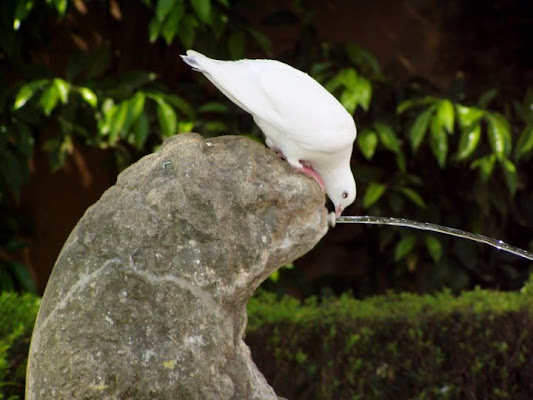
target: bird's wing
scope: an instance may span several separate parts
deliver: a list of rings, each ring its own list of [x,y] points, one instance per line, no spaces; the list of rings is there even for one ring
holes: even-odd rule
[[[184,61],[196,70],[201,72],[223,93],[237,105],[261,121],[263,126],[268,125],[284,135],[303,149],[328,153],[338,152],[352,146],[355,136],[355,126],[352,118],[335,98],[313,79],[306,74],[286,64],[273,60],[254,60],[222,61],[212,59],[190,49],[184,57]]]
[[[356,135],[355,124],[352,117],[336,99],[322,86],[308,75],[285,64],[281,64],[271,68],[266,68],[260,71],[260,80],[264,95],[271,110],[275,110],[276,114],[264,117],[270,118],[269,122],[276,126],[302,147],[309,150],[330,153],[341,151],[352,146]]]
[[[259,81],[260,78],[256,69],[251,67],[254,63],[260,63],[264,65],[264,68],[268,69],[268,65],[277,62],[273,60],[250,60],[224,61],[212,59],[202,54],[192,50],[188,50],[186,56],[182,56],[183,60],[195,70],[201,72],[225,95],[233,102],[244,110],[254,115],[260,113],[270,119],[269,111],[269,105]]]

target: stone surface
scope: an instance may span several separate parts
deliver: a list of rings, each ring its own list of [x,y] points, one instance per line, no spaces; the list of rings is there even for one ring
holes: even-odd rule
[[[246,324],[246,303],[258,285],[276,269],[309,251],[327,231],[325,197],[313,180],[295,172],[272,152],[260,144],[246,138],[229,136],[207,140],[196,134],[180,134],[166,141],[159,151],[144,158],[124,171],[96,204],[90,207],[70,235],[59,256],[46,289],[32,339],[28,368],[26,399],[276,399],[276,395],[252,361],[249,350],[242,340]]]

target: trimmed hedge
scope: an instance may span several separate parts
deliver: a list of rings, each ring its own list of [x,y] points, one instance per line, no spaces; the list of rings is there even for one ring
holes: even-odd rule
[[[0,295],[0,399],[16,400],[24,398],[26,367],[27,356],[33,327],[39,307],[40,299],[33,294],[27,293],[22,295],[12,292],[2,292]]]
[[[499,292],[480,290],[465,293],[457,297],[448,292],[433,295],[393,294],[358,300],[346,295],[321,301],[312,298],[303,304],[292,298],[277,299],[272,293],[263,293],[249,302],[249,320],[246,341],[251,348],[254,360],[278,395],[292,399],[354,399],[374,400],[381,399],[477,399],[533,399],[533,283],[531,282],[520,292]]]
[[[246,341],[251,347],[254,360],[279,395],[291,399],[363,399],[367,400],[382,399],[498,399],[533,400],[533,280],[520,292],[501,292],[475,290],[456,297],[448,292],[433,295],[391,294],[360,300],[347,296],[319,300],[312,298],[302,303],[293,298],[277,299],[273,293],[261,292],[249,302],[248,311],[249,317]],[[29,343],[40,299],[30,294],[1,293],[0,298],[0,399],[24,399],[25,369]]]

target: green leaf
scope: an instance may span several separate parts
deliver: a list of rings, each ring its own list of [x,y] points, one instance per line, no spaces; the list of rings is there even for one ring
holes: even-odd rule
[[[428,126],[429,120],[434,110],[434,106],[431,106],[424,111],[416,118],[409,131],[409,136],[411,145],[413,152],[417,151],[423,140]]]
[[[510,193],[513,197],[515,195],[517,188],[517,173],[516,168],[514,164],[511,160],[507,159],[502,159],[504,160],[500,160],[500,164],[503,170],[506,183]]]
[[[440,241],[438,239],[431,235],[426,235],[424,239],[426,247],[431,257],[435,263],[439,262],[442,256],[442,245]]]
[[[137,150],[143,149],[149,134],[149,130],[150,126],[149,123],[149,119],[143,111],[139,116],[133,127],[134,139],[134,145]]]
[[[367,68],[373,73],[377,75],[381,74],[380,68],[379,64],[373,55],[367,51],[358,46],[353,43],[348,43],[346,46],[346,53],[351,62],[355,65],[359,67]]]
[[[49,83],[49,79],[43,79],[41,80],[33,81],[22,86],[19,90],[16,96],[13,108],[16,110],[20,108],[25,105],[28,100],[33,96],[35,92],[45,86]]]
[[[16,110],[20,108],[25,105],[28,100],[33,96],[34,92],[35,91],[28,86],[30,85],[24,85],[18,92],[15,100],[13,108]]]
[[[403,100],[397,107],[397,111],[396,109],[397,114],[400,114],[406,111],[411,108],[424,105],[428,105],[436,103],[438,100],[433,97],[429,96],[425,96],[427,97],[422,98]]]
[[[55,85],[51,85],[43,91],[39,100],[39,103],[45,115],[48,117],[56,106],[60,96],[57,88]]]
[[[277,282],[279,279],[279,277],[280,273],[278,269],[273,272],[272,272],[268,278],[269,280],[273,282]]]
[[[179,26],[181,22],[182,18],[185,13],[185,5],[183,1],[178,1],[180,2],[176,3],[165,20],[161,28],[160,27],[160,32],[163,37],[168,45],[171,44],[177,32]]]
[[[162,137],[169,137],[177,133],[177,118],[176,114],[171,106],[162,99],[157,100],[157,113],[161,129]]]
[[[228,132],[229,130],[228,126],[224,123],[220,121],[209,121],[211,122],[207,122],[204,126],[204,130],[205,130],[211,133],[218,132]]]
[[[351,89],[345,89],[341,94],[339,101],[350,114],[354,113],[358,103],[359,97],[359,95],[355,90]]]
[[[389,150],[395,153],[399,153],[401,144],[400,141],[390,126],[379,122],[376,122],[374,126],[378,134],[380,140],[383,145]]]
[[[448,140],[446,131],[442,128],[441,121],[437,116],[433,116],[430,127],[431,134],[430,137],[430,146],[434,155],[438,162],[440,168],[444,168],[446,161],[447,154],[448,150]]]
[[[185,48],[191,48],[194,42],[196,34],[196,29],[198,26],[198,22],[196,18],[192,15],[187,15],[187,17],[183,19],[181,23],[178,28],[178,35],[182,43]]]
[[[410,188],[404,187],[403,186],[400,190],[405,196],[415,204],[421,208],[426,208],[426,205],[423,199],[419,193],[414,190]]]
[[[358,99],[357,103],[366,111],[368,111],[371,99],[372,93],[372,86],[369,80],[359,75],[355,89],[358,94]]]
[[[177,131],[181,133],[188,132],[192,132],[193,128],[194,128],[195,122],[193,121],[179,121]],[[257,137],[255,138],[258,139],[259,142],[261,142]]]
[[[65,81],[64,80],[59,78],[55,78],[53,81],[53,85],[56,87],[59,98],[64,105],[68,102],[68,97],[70,89],[70,84]]]
[[[116,107],[114,106],[114,102],[112,98],[106,98],[103,102],[101,107],[102,111],[102,116],[99,114],[97,114],[98,122],[99,135],[104,136],[109,134],[112,116],[113,113],[116,112]]]
[[[456,107],[459,123],[462,129],[469,128],[475,124],[478,124],[480,120],[484,115],[484,111],[476,107],[469,107],[463,106],[459,104],[456,104]]]
[[[67,7],[67,0],[55,0],[54,3],[56,9],[58,13],[62,16],[65,14]]]
[[[192,7],[201,22],[208,24],[210,23],[211,15],[211,0],[190,0],[191,5]]]
[[[413,235],[407,235],[400,240],[397,244],[395,248],[394,255],[394,261],[397,262],[401,260],[407,256],[411,251],[416,243],[416,237]]]
[[[407,172],[406,171],[406,166],[407,168],[405,156],[401,151],[397,153],[396,154],[396,162],[399,170],[403,173]]]
[[[372,92],[372,87],[370,81],[363,77],[359,76],[353,68],[345,68],[339,72],[325,85],[326,89],[332,93],[336,92],[341,87],[345,88],[341,93],[339,100],[349,113],[352,114],[359,104],[363,109],[367,110],[370,103]]]
[[[217,113],[224,114],[228,112],[228,108],[226,104],[219,102],[207,102],[198,107],[198,112],[201,113]]]
[[[128,117],[129,107],[128,101],[124,101],[113,107],[114,111],[107,113],[110,119],[109,140],[109,144],[113,145],[117,142],[120,133],[124,130],[124,126]]]
[[[176,1],[177,0],[158,0],[156,8],[156,19],[162,22],[169,13],[173,7]]]
[[[482,94],[479,99],[478,103],[481,108],[486,108],[493,98],[498,94],[499,90],[497,89],[490,89]]]
[[[437,118],[439,125],[443,128],[449,133],[453,133],[454,117],[454,110],[453,105],[450,100],[445,99],[438,102],[437,107],[436,114],[434,118]]]
[[[469,157],[474,151],[477,147],[481,136],[481,128],[479,124],[473,125],[475,126],[468,125],[461,129],[461,135],[459,141],[457,156],[457,160],[463,160]]]
[[[114,106],[113,102],[110,98],[105,100],[102,108],[104,116],[103,121],[99,126],[101,135],[109,135],[109,142],[112,146],[116,143],[121,135],[123,136],[129,132],[131,127],[137,120],[143,111],[144,110],[145,96],[144,92],[137,92],[133,97],[128,100],[125,100]]]
[[[145,96],[143,92],[137,92],[133,97],[126,102],[127,108],[127,115],[123,125],[122,130],[125,134],[129,131],[133,123],[135,123],[143,111],[144,110]]]
[[[377,134],[373,131],[369,129],[363,129],[359,134],[356,142],[360,150],[367,160],[372,159],[378,144],[378,138]]]
[[[181,112],[186,115],[191,119],[195,117],[195,113],[194,109],[190,103],[181,97],[177,95],[173,94],[160,93],[156,93],[156,97],[160,97],[166,102]]]
[[[356,86],[357,82],[357,72],[352,68],[346,68],[341,70],[329,81],[325,84],[325,88],[332,93],[341,87],[352,88]]]
[[[15,12],[13,22],[13,28],[16,32],[20,28],[21,22],[27,17],[29,13],[32,9],[34,5],[34,0],[20,0],[16,2],[17,6]]]
[[[231,59],[239,59],[243,58],[244,54],[245,44],[245,34],[241,31],[236,31],[231,34],[228,41],[228,48]]]
[[[471,168],[478,168],[480,172],[481,177],[484,182],[488,181],[492,173],[496,159],[496,156],[493,154],[491,154],[480,158],[472,162]]]
[[[533,151],[533,126],[526,126],[522,132],[517,142],[515,150],[515,156],[517,160],[518,160],[525,155]]]
[[[369,208],[379,200],[384,193],[386,189],[386,185],[372,182],[369,185],[365,193],[363,200],[363,208]]]
[[[501,160],[509,156],[511,148],[511,137],[509,123],[501,114],[495,112],[491,113],[487,112],[486,116],[488,123],[488,130],[489,142],[492,149],[497,158]]]
[[[98,100],[96,94],[90,89],[86,87],[80,87],[77,89],[83,100],[93,108],[97,107]]]
[[[154,43],[158,38],[161,32],[162,27],[163,25],[163,21],[161,21],[156,18],[155,18],[150,21],[148,29],[149,35],[149,39],[150,43]]]

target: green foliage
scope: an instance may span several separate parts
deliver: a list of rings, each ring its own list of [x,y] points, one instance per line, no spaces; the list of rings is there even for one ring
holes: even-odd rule
[[[36,99],[34,106],[48,118],[55,110],[62,129],[61,138],[54,137],[45,144],[45,148],[52,153],[52,169],[55,170],[61,167],[72,150],[72,142],[78,136],[82,136],[90,144],[104,148],[120,146],[119,141],[130,144],[139,152],[144,149],[150,131],[155,132],[160,141],[179,132],[179,129],[190,128],[195,115],[192,106],[180,96],[150,88],[156,74],[142,71],[133,71],[120,78],[121,89],[118,93],[115,87],[108,89],[77,86],[60,78],[36,80],[23,85],[19,90],[12,107],[15,111],[32,104],[32,99]],[[89,113],[92,120],[89,127],[79,124],[75,118],[82,113]],[[88,128],[97,129],[97,136],[90,136]],[[157,118],[150,118],[155,111]],[[71,93],[75,98],[69,100]]]
[[[363,199],[363,203],[364,207],[368,208],[379,200],[386,190],[386,185],[382,184],[371,182],[368,186]]]
[[[60,75],[33,62],[27,55],[32,51],[37,51],[45,39],[34,35],[34,29],[45,31],[58,18],[57,23],[61,25],[63,16],[71,11],[75,15],[78,5],[66,0],[48,0],[44,2],[18,0],[1,4],[0,31],[3,37],[0,50],[6,66],[0,75],[0,84],[8,89],[0,94],[0,201],[2,224],[0,231],[1,261],[0,277],[4,277],[0,290],[12,288],[34,290],[29,274],[18,260],[21,254],[8,251],[11,241],[23,242],[25,220],[14,211],[20,199],[20,193],[29,176],[29,163],[36,145],[48,152],[52,172],[61,169],[76,146],[90,146],[113,150],[116,167],[121,170],[143,155],[155,150],[164,139],[177,133],[190,131],[196,126],[205,136],[238,131],[233,125],[235,111],[218,102],[206,98],[198,84],[185,92],[193,99],[187,99],[158,78],[158,73],[127,65],[125,70],[117,70],[116,43],[104,41],[100,46],[69,53],[65,64],[64,73]],[[117,5],[128,9],[143,8],[142,13],[153,13],[144,46],[162,39],[170,46],[175,40],[182,45],[180,53],[193,46],[200,48],[215,48],[221,57],[242,58],[246,49],[256,46],[268,52],[269,40],[250,26],[237,21],[241,17],[230,9],[229,1],[191,0],[186,2],[170,0],[144,1]],[[200,74],[195,74],[194,79],[201,80]]]
[[[519,293],[502,293],[476,289],[456,297],[445,291],[436,295],[392,294],[357,300],[348,295],[323,299],[309,298],[302,304],[294,298],[286,297],[281,300],[271,293],[261,292],[248,303],[249,321],[246,340],[251,347],[254,360],[280,396],[295,399],[396,399],[519,398],[531,398],[533,389],[529,378],[533,370],[533,361],[529,356],[533,348],[533,322],[531,288],[531,282]]]
[[[24,394],[27,356],[29,349],[30,339],[40,302],[40,298],[28,293],[21,295],[14,292],[5,291],[0,294],[0,399],[13,400],[24,399]]]
[[[204,77],[189,72],[185,66],[176,75],[174,65],[181,65],[177,55],[193,47],[214,57],[233,60],[253,53],[272,58],[269,39],[250,22],[247,2],[222,0],[142,0],[115,3],[129,16],[147,15],[147,26],[138,27],[145,39],[132,49],[115,38],[130,35],[127,24],[103,6],[108,18],[116,18],[120,35],[111,34],[107,23],[95,36],[111,39],[64,53],[64,65],[40,65],[35,61],[51,39],[83,35],[66,23],[69,15],[77,16],[79,3],[66,0],[29,1],[17,0],[0,4],[0,52],[6,67],[0,74],[0,84],[6,88],[0,95],[0,193],[1,218],[10,220],[0,231],[0,247],[13,240],[24,241],[26,222],[14,212],[29,174],[28,166],[35,148],[48,151],[52,170],[60,170],[76,146],[90,146],[111,150],[118,170],[157,148],[169,136],[194,129],[206,136],[234,133],[260,138],[259,130],[219,93],[203,90]],[[313,10],[298,0],[289,7],[273,10],[262,19],[261,27],[290,27],[300,35],[295,47],[275,56],[310,73],[335,95],[356,120],[359,132],[354,153],[354,170],[360,194],[351,212],[398,216],[445,224],[494,236],[524,247],[533,246],[511,228],[518,225],[527,231],[531,213],[527,205],[532,203],[527,177],[533,155],[533,90],[527,89],[522,100],[500,88],[490,88],[481,94],[454,90],[437,89],[416,79],[400,82],[388,80],[375,57],[355,43],[326,43],[316,35]],[[444,239],[429,245],[423,234],[417,235],[413,245],[405,247],[406,237],[399,230],[380,231],[369,228],[353,241],[362,245],[376,264],[393,271],[389,284],[403,289],[415,274],[423,279],[424,270],[433,266],[437,274],[420,291],[448,286],[460,289],[479,282],[490,285],[500,281],[486,263],[498,264],[497,257]],[[516,287],[528,271],[505,260],[506,272],[498,271]],[[0,253],[12,272],[21,254]],[[172,61],[160,66],[161,57],[143,56],[163,53]],[[101,2],[88,2],[89,15],[97,10]],[[131,54],[138,52],[146,59],[139,63]],[[369,286],[365,293],[372,293],[376,287]],[[451,282],[453,275],[464,277]]]
[[[343,398],[392,399],[460,398],[467,392],[478,398],[529,398],[533,393],[530,378],[533,367],[530,355],[533,345],[533,314],[533,276],[520,292],[504,293],[476,289],[456,297],[448,291],[434,295],[392,294],[359,300],[347,295],[322,299],[309,298],[303,303],[292,297],[279,298],[273,293],[260,291],[248,303],[248,324],[246,341],[251,346],[254,360],[280,395],[295,399],[301,398],[326,400]],[[26,361],[33,327],[41,299],[32,294],[0,293],[0,399],[23,399],[24,395]]]
[[[371,215],[389,215],[434,222],[487,234],[531,248],[533,243],[513,234],[512,230],[503,230],[503,226],[526,226],[531,219],[525,205],[532,199],[525,187],[533,147],[531,105],[533,94],[528,89],[523,101],[519,102],[497,90],[485,91],[476,102],[468,92],[440,92],[417,81],[405,83],[388,81],[381,73],[374,59],[354,55],[355,45],[342,46],[322,43],[319,48],[307,49],[309,53],[299,56],[308,62],[302,64],[354,114],[359,133],[356,143],[353,169],[360,195],[349,213],[367,213]],[[373,265],[383,265],[382,270],[393,268],[395,273],[381,273],[381,277],[394,287],[413,288],[411,281],[423,282],[417,290],[432,290],[449,286],[458,291],[480,282],[490,285],[501,271],[487,273],[487,263],[495,265],[499,256],[471,243],[456,245],[453,238],[429,238],[423,233],[407,233],[399,229],[380,230],[367,227],[353,242],[364,243]],[[507,258],[505,274],[512,280],[507,287],[517,287],[528,272],[527,268],[511,266]],[[371,94],[368,105],[350,98],[351,91]],[[358,283],[358,293],[368,295],[377,289],[365,278],[369,285]],[[356,80],[363,76],[370,85],[370,91],[360,89]],[[517,204],[522,204],[522,211],[515,215]],[[513,218],[519,214],[527,218]]]
[[[360,194],[355,203],[346,213],[395,216],[433,222],[486,234],[531,249],[533,244],[530,238],[532,215],[529,204],[533,199],[527,187],[533,149],[533,118],[532,113],[533,91],[527,88],[523,101],[516,101],[517,92],[506,92],[495,88],[482,93],[476,101],[476,94],[463,92],[464,85],[452,80],[449,90],[441,90],[415,79],[406,83],[390,81],[380,73],[377,63],[362,56],[352,56],[357,46],[321,43],[297,54],[302,68],[308,70],[334,94],[354,116],[359,132],[354,149],[353,169]],[[378,279],[372,266],[378,265],[381,282],[387,281],[386,287],[414,289],[413,282],[418,282],[417,290],[433,290],[445,287],[461,290],[479,283],[490,285],[506,281],[506,288],[515,288],[522,283],[529,270],[521,263],[472,243],[457,244],[457,240],[449,238],[427,239],[424,233],[409,234],[399,229],[365,227],[353,241],[365,247],[370,260],[364,279],[356,284],[358,294],[365,295],[374,293],[378,285],[370,279]],[[371,94],[368,105],[350,99],[351,90]],[[358,88],[358,77],[364,77],[370,85],[369,91]],[[516,226],[524,230],[522,235],[516,234]],[[304,42],[311,47],[316,40]]]
[[[469,158],[480,145],[482,121],[486,122],[486,132],[492,155],[504,165],[515,166],[509,158],[511,152],[512,144],[509,121],[500,113],[489,110],[484,110],[474,106],[470,107],[459,104],[454,104],[448,99],[439,99],[431,97],[426,97],[421,99],[407,100],[400,103],[397,108],[397,113],[401,114],[416,107],[424,106],[423,111],[417,115],[408,132],[412,150],[416,154],[428,130],[430,131],[430,147],[440,167],[444,168],[448,153],[448,136],[456,133],[460,134],[459,144],[454,156],[456,160],[463,161]],[[492,170],[482,170],[483,179],[491,178]],[[477,159],[470,165],[474,168],[478,167]],[[456,114],[459,122],[458,127],[454,126]],[[523,153],[523,149],[514,151]]]
[[[372,87],[369,80],[359,75],[354,68],[347,68],[340,71],[325,84],[326,89],[335,94],[336,94],[340,101],[349,113],[353,114],[358,106],[361,106],[364,110],[368,110],[372,93]]]
[[[197,42],[211,39],[212,36],[217,42],[226,34],[227,38],[223,44],[227,53],[234,59],[243,58],[248,43],[253,43],[260,46],[264,52],[269,52],[270,45],[268,39],[262,34],[251,26],[244,26],[232,19],[229,0],[190,0],[186,1],[172,0],[161,0],[153,1],[147,0],[143,2],[155,10],[155,16],[151,21],[149,27],[149,40],[153,43],[159,38],[163,38],[168,46],[177,38],[185,50],[192,47]]]

